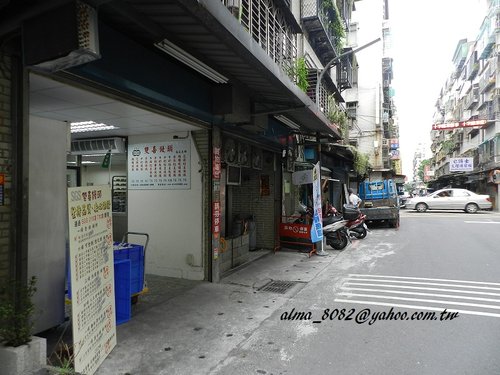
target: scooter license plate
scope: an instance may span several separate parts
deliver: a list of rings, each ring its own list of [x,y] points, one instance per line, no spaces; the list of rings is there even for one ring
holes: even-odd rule
[[[363,226],[367,231],[368,229],[368,228],[366,224],[364,223],[363,222]]]

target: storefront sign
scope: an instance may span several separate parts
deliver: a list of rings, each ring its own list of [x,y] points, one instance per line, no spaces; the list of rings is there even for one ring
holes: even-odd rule
[[[116,344],[116,328],[115,313],[113,248],[111,202],[111,188],[107,185],[92,187],[77,187],[68,189],[69,243],[71,279],[73,339],[74,345],[74,364],[76,372],[88,375],[92,375],[110,352]]]
[[[314,212],[313,217],[313,223],[311,229],[311,241],[314,242],[322,241],[323,237],[322,220],[321,194],[320,171],[320,166],[318,161],[315,165],[312,171],[313,197],[313,208]]]
[[[212,227],[213,249],[213,258],[218,259],[219,252],[220,238],[221,211],[220,202],[216,201],[217,202],[213,202],[212,215]]]
[[[450,168],[450,172],[467,171],[473,171],[473,158],[470,158],[465,157],[461,158],[450,158],[450,162],[449,164]]]
[[[128,188],[137,190],[142,189],[190,189],[190,178],[191,174],[190,165],[190,139],[184,140],[175,140],[171,141],[136,144],[129,145],[128,150]]]
[[[432,126],[432,130],[450,130],[458,128],[477,127],[481,127],[488,123],[487,122],[486,120],[475,120],[471,121],[466,121],[449,123],[439,124],[433,124]]]
[[[221,148],[219,147],[214,147],[213,150],[213,179],[220,179],[221,171]]]

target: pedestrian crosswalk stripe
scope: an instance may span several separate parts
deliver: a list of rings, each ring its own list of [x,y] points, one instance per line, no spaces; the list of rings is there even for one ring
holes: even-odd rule
[[[357,278],[351,280],[360,281],[380,282],[391,283],[405,284],[420,285],[438,286],[455,287],[468,288],[472,289],[493,290],[500,291],[500,287],[496,288],[487,286],[459,285],[455,284],[439,283],[427,282],[421,281],[423,282],[392,280],[381,280],[365,279]],[[352,283],[349,281],[352,279],[347,279],[346,284],[357,284],[356,282]],[[374,286],[378,285],[377,283],[373,283]]]
[[[349,274],[348,277],[365,277],[376,278],[399,279],[406,279],[419,280],[434,281],[455,282],[475,284],[496,285],[500,287],[500,283],[485,282],[477,281],[460,280],[452,279],[430,278],[411,277],[405,276],[384,275],[364,274]]]
[[[444,291],[449,292],[465,293],[472,294],[491,295],[498,296],[498,293],[485,292],[475,291],[465,291],[458,289],[437,288],[429,287],[423,287],[409,286],[397,285],[379,284],[357,283],[347,283],[343,285],[345,285],[373,286],[395,288],[405,289],[424,290]]]
[[[500,222],[488,221],[464,221],[464,223],[481,224],[500,224]]]
[[[416,298],[400,297],[390,296],[382,295],[384,296],[367,294],[362,294],[347,292],[342,292],[338,295],[361,297],[373,298],[394,300],[411,301],[421,302],[436,303],[442,303],[447,304],[467,306],[483,308],[492,309],[500,309],[500,305],[494,305],[478,304],[463,302],[430,299]]]
[[[340,299],[338,298],[333,301],[337,302],[353,304],[374,305],[381,306],[396,307],[414,309],[422,310],[437,311],[441,312],[445,309],[442,307],[432,307],[416,305],[400,304],[378,302],[346,299]],[[448,312],[458,312],[462,314],[474,315],[494,317],[500,318],[500,314],[485,312],[467,310],[459,309],[451,308],[453,309],[447,309]]]
[[[354,274],[350,274],[342,280],[338,296],[334,302],[356,303],[360,304],[414,308],[428,310],[442,311],[448,309],[466,314],[495,317],[500,317],[500,313],[488,312],[488,310],[500,310],[500,283],[480,281],[457,280],[437,278],[424,278],[405,276]]]
[[[361,291],[376,292],[396,294],[413,295],[423,296],[438,297],[451,298],[456,299],[475,300],[489,302],[496,302],[500,303],[500,299],[485,298],[477,297],[473,297],[457,295],[443,294],[428,293],[418,292],[410,292],[395,290],[376,289],[368,288],[344,288],[345,290],[354,291]],[[500,296],[500,294],[490,293],[493,295]]]

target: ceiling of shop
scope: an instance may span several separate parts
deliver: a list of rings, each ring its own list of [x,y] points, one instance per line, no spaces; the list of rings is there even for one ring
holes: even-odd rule
[[[57,120],[71,122],[92,121],[104,123],[118,127],[118,129],[77,133],[72,134],[73,139],[154,134],[199,130],[199,128],[176,119],[124,103],[111,98],[78,88],[35,74],[30,74],[30,115]]]

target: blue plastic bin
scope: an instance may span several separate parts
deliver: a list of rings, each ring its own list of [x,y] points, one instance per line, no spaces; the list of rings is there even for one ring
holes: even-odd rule
[[[119,325],[129,321],[131,318],[131,302],[130,298],[131,292],[131,286],[130,282],[131,272],[131,261],[127,259],[114,261],[114,271],[115,293],[116,324]]]
[[[143,291],[144,285],[144,247],[140,245],[114,242],[114,260],[121,260],[126,259],[130,260],[131,264],[131,295],[139,293]]]

